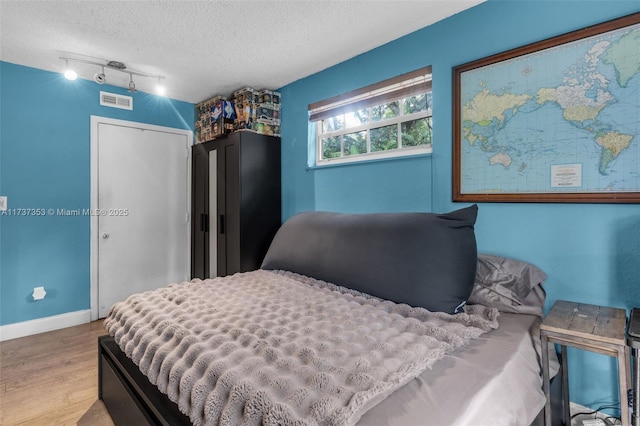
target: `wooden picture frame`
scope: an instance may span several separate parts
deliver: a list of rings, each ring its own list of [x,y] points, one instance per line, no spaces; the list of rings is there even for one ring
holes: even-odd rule
[[[640,203],[640,125],[637,121],[640,105],[640,12],[456,66],[453,70],[453,201],[468,202]]]

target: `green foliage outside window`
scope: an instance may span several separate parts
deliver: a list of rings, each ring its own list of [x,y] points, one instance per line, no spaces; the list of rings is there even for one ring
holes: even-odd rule
[[[398,148],[397,125],[393,124],[395,125],[386,126],[370,130],[371,146],[371,151],[373,152],[389,150]]]
[[[322,140],[322,148],[323,158],[328,159],[333,158],[337,158],[341,156],[340,137],[338,136],[326,138]]]
[[[394,102],[380,105],[379,106],[371,107],[371,113],[372,121],[377,121],[384,120],[396,117],[399,115],[399,101]]]
[[[430,147],[432,143],[432,119],[430,113],[431,93],[424,93],[398,100],[349,112],[325,119],[321,121],[321,160],[325,160],[393,150],[412,147]],[[370,127],[375,123],[379,123],[377,127]],[[348,132],[352,128],[357,131]],[[384,123],[391,120],[390,124]]]
[[[427,145],[432,145],[431,117],[426,117],[416,120],[414,120],[401,123],[402,145],[404,147]]]
[[[410,97],[403,100],[403,112],[405,115],[419,112],[427,110],[430,103],[430,93],[426,93],[419,95]]]
[[[344,155],[354,155],[367,153],[366,131],[358,132],[344,135]]]

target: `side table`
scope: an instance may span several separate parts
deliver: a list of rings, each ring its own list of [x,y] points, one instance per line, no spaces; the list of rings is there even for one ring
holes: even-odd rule
[[[563,374],[563,394],[564,420],[567,425],[570,421],[568,375],[566,348],[568,346],[615,357],[617,357],[622,426],[629,426],[629,417],[627,391],[631,383],[630,368],[630,357],[625,338],[626,322],[626,311],[621,309],[557,300],[540,325],[542,345],[543,379],[543,390],[546,396],[545,417],[545,426],[551,426],[549,359],[546,349],[549,342],[559,344],[561,348],[561,366]]]
[[[633,385],[632,402],[633,412],[631,420],[631,426],[640,426],[640,308],[634,308],[631,313],[629,322],[629,326],[627,336],[627,343],[631,348],[634,360],[633,365]]]

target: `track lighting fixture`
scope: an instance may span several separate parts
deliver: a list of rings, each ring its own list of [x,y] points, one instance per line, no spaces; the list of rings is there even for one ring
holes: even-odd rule
[[[75,62],[97,66],[101,68],[101,72],[94,74],[94,80],[96,83],[101,85],[106,83],[107,79],[105,73],[105,68],[112,70],[129,74],[128,91],[132,93],[137,92],[136,84],[133,80],[133,76],[155,78],[160,82],[165,76],[136,71],[128,69],[124,63],[117,61],[110,61],[103,63],[66,57],[60,57],[60,59],[65,61],[65,67],[64,76],[69,80],[75,80],[78,76],[76,72],[69,68],[69,62]],[[156,93],[164,97],[164,89],[159,83],[156,87]]]
[[[138,92],[132,78],[132,74],[130,74],[130,79],[128,87],[128,91],[132,93]]]
[[[104,71],[104,67],[102,67],[102,72],[100,73],[96,73],[94,76],[94,80],[96,83],[101,85],[105,83],[106,81],[106,77]]]

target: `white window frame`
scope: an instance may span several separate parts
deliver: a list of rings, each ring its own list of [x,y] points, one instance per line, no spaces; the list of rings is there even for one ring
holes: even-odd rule
[[[421,69],[317,103],[309,105],[310,121],[314,122],[315,165],[320,167],[330,165],[428,154],[432,153],[433,139],[431,144],[406,147],[402,147],[402,136],[401,127],[402,123],[432,117],[432,109],[429,102],[426,110],[405,115],[401,100],[424,93],[431,93],[431,67],[426,67]],[[367,123],[349,127],[345,126],[339,130],[323,133],[323,122],[328,119],[339,116],[352,111],[389,103],[399,101],[399,115],[385,120],[371,121],[371,112]],[[387,150],[371,152],[370,139],[370,130],[396,124],[397,128],[398,147]],[[361,131],[367,131],[367,153],[344,155],[344,136]],[[322,140],[331,137],[340,137],[341,156],[333,158],[323,158],[323,149]],[[375,99],[384,99],[377,103]]]

